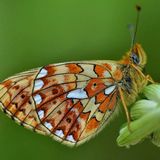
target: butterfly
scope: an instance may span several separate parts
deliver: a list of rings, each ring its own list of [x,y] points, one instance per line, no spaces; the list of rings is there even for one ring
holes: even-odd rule
[[[73,146],[81,144],[85,142],[102,130],[108,123],[110,118],[114,115],[121,101],[125,107],[134,102],[138,94],[148,82],[148,76],[143,75],[142,70],[146,63],[146,55],[140,44],[135,44],[133,48],[119,61],[102,60],[100,61],[82,61],[61,63],[48,65],[40,68],[18,74],[7,79],[0,84],[0,102],[2,110],[13,119],[20,124],[27,128],[42,134],[48,135],[61,142],[70,146]]]
[[[142,72],[147,60],[146,54],[140,44],[134,44],[133,46],[122,59],[118,61],[106,60],[84,61],[80,61],[52,64],[48,65],[12,76],[0,83],[0,104],[3,111],[14,120],[23,126],[38,133],[50,136],[54,139],[64,144],[71,146],[76,146],[81,144],[93,137],[103,129],[119,108],[119,106],[122,102],[129,123],[130,119],[127,107],[135,101],[137,96],[150,80],[149,76],[144,75]]]

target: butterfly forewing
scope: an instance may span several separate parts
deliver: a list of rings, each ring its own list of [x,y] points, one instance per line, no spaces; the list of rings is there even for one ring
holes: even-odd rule
[[[72,146],[80,144],[84,142],[100,131],[114,111],[117,103],[118,91],[115,84],[115,79],[113,78],[115,65],[110,62],[106,63],[102,62],[76,62],[57,64],[50,65],[37,69],[19,74],[9,78],[0,84],[0,100],[3,110],[18,122],[26,127],[36,131],[40,133],[50,135],[55,139],[65,144]]]

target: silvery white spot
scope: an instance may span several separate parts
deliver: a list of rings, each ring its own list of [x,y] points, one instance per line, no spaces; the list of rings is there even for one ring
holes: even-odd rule
[[[36,80],[35,82],[34,91],[41,89],[43,87],[44,83],[42,80]]]
[[[42,101],[42,99],[40,95],[38,94],[33,97],[35,101],[36,104],[40,104]]]
[[[104,77],[109,78],[111,77],[111,74],[107,71],[104,72]]]
[[[117,86],[111,86],[105,89],[105,94],[108,95],[113,92],[116,87]]]
[[[37,78],[41,78],[46,76],[48,72],[46,69],[41,69],[41,70],[37,76]]]
[[[62,130],[56,130],[55,132],[55,136],[56,135],[62,138],[64,137],[64,134]]]
[[[53,127],[51,124],[52,123],[45,122],[44,124],[47,128],[51,130]]]
[[[42,110],[38,111],[38,115],[41,120],[44,116],[44,112],[45,111]]]
[[[73,135],[68,135],[66,138],[66,140],[70,141],[75,143],[76,142],[74,138],[73,139]]]
[[[86,91],[83,90],[85,89],[78,89],[74,90],[68,93],[67,98],[72,98],[81,99],[88,98]]]

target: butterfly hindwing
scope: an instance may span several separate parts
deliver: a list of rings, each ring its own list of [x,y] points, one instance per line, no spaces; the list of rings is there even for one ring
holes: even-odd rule
[[[9,78],[0,85],[0,100],[3,110],[21,124],[40,133],[52,136],[55,139],[65,144],[72,146],[80,144],[84,142],[100,131],[102,127],[106,124],[108,118],[111,116],[115,109],[117,102],[118,91],[115,85],[115,81],[112,75],[112,64],[108,63],[103,64],[99,62],[73,62],[67,63],[49,65],[41,68],[19,74]]]

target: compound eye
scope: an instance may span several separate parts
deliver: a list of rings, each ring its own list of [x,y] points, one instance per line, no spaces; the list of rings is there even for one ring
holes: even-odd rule
[[[133,52],[132,51],[131,58],[132,62],[135,64],[139,64],[140,62],[140,60],[137,54]]]

